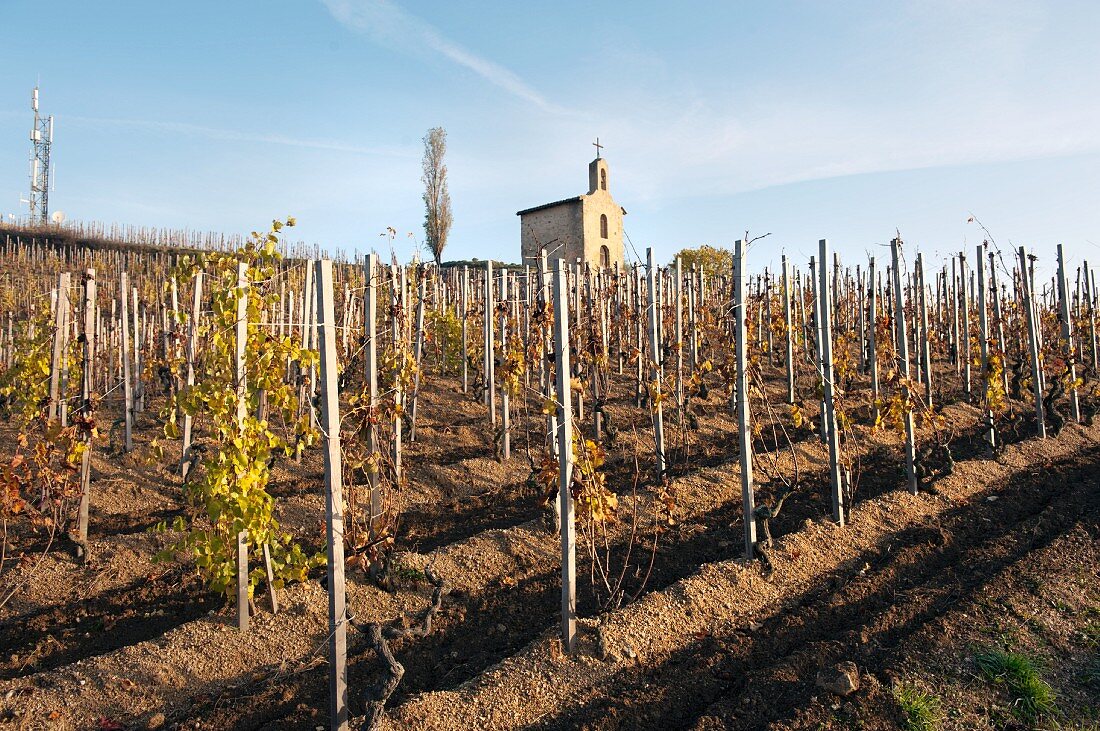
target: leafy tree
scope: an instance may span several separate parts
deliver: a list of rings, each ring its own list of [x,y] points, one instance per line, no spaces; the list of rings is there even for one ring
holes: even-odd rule
[[[727,249],[704,244],[698,247],[681,249],[672,260],[673,264],[677,255],[681,260],[683,269],[687,271],[694,267],[708,275],[731,272],[732,263],[732,252]]]
[[[444,162],[446,150],[446,130],[440,126],[429,130],[423,139],[425,147],[422,165],[422,180],[425,186],[423,197],[426,208],[424,227],[426,236],[426,246],[433,255],[437,265],[440,263],[452,223],[451,203],[447,183],[447,168]]]

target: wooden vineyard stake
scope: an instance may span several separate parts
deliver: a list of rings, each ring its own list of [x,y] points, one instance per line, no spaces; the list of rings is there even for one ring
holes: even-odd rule
[[[50,370],[48,416],[49,421],[61,420],[62,410],[61,401],[64,397],[62,385],[62,362],[65,356],[65,349],[68,330],[67,325],[69,305],[69,297],[70,275],[67,271],[59,274],[59,279],[54,310],[54,321]]]
[[[345,360],[347,360],[349,353],[349,347],[348,336],[351,325],[351,318],[353,310],[352,296],[349,284],[345,281],[343,292],[343,308],[342,325],[340,329],[341,337],[341,351]]]
[[[699,365],[698,358],[698,325],[696,307],[697,309],[697,293],[695,269],[692,265],[688,279],[688,318],[689,340],[689,358],[690,370],[694,374]]]
[[[990,406],[992,385],[989,380],[990,368],[988,309],[987,287],[984,245],[979,244],[976,248],[977,279],[976,300],[976,306],[978,310],[979,330],[980,362],[983,385],[984,418],[987,424],[986,439],[991,448],[996,446],[996,433],[994,427],[993,414]]]
[[[635,345],[637,354],[636,363],[635,394],[634,405],[639,408],[643,403],[645,391],[644,378],[644,350],[642,321],[640,316],[641,310],[641,304],[642,276],[640,266],[634,265],[634,288],[633,295],[635,318],[634,317]]]
[[[1079,319],[1083,316],[1082,309],[1083,308],[1084,294],[1082,288],[1082,268],[1078,266],[1076,272],[1075,291],[1071,296],[1071,304],[1075,317]]]
[[[115,356],[110,367],[104,369],[104,392],[110,392],[111,388],[123,385],[123,349],[121,345],[121,341],[118,297],[112,297],[111,304],[110,322],[108,336],[108,350],[113,350]]]
[[[315,262],[317,299],[316,307],[319,330],[321,410],[321,427],[325,444],[325,466],[329,613],[328,663],[329,667],[330,725],[332,729],[347,729],[349,722],[347,676],[346,602],[344,568],[344,501],[343,497],[338,378],[332,268],[332,261],[323,259]]]
[[[248,326],[247,318],[249,294],[248,265],[244,262],[238,262],[237,281],[237,309],[235,325],[235,379],[237,402],[237,424],[238,430],[243,430],[248,411],[247,396],[246,357]]]
[[[131,366],[129,344],[128,309],[128,279],[127,274],[124,270],[120,275],[121,329],[121,350],[124,403],[124,452],[128,453],[133,450],[132,432],[133,428],[134,403],[131,376]]]
[[[1006,348],[1001,298],[998,287],[994,254],[988,251],[987,256],[988,265],[989,289],[992,298],[994,319],[997,330],[997,342],[998,352],[1002,359],[1002,384],[1004,395],[1008,396],[1010,392],[1008,379],[1009,369],[1005,360]]]
[[[316,297],[317,282],[314,274],[316,260],[311,260],[308,265],[307,272],[311,280],[310,285],[305,288],[305,294],[309,300],[308,315],[304,323],[308,336],[309,350],[316,351],[318,346],[318,329],[317,324]],[[317,366],[315,360],[310,363],[309,371],[307,396],[312,428],[317,429],[319,425],[319,419],[316,406],[317,386]]]
[[[1081,423],[1081,418],[1077,386],[1076,367],[1076,353],[1073,334],[1073,325],[1071,315],[1066,271],[1062,244],[1057,244],[1058,271],[1057,278],[1059,305],[1059,318],[1061,322],[1061,332],[1066,360],[1066,376],[1069,382],[1069,398],[1071,415],[1076,423]],[[59,305],[62,300],[59,296]]]
[[[132,311],[133,325],[133,405],[135,414],[144,412],[144,387],[142,377],[142,362],[141,351],[142,347],[141,322],[137,286],[131,286],[131,292],[133,307]]]
[[[179,320],[178,322],[179,302],[177,279],[173,276],[170,280],[171,290],[171,329],[169,330],[168,324],[169,310],[165,310],[165,336],[166,342],[165,355],[167,359],[170,342],[172,353],[172,357],[178,362],[180,354]],[[174,371],[170,376],[171,394],[178,394],[181,386],[181,377],[179,371]]]
[[[287,305],[284,335],[288,337],[293,338],[295,318],[295,310],[297,299],[295,290],[291,290],[287,299]],[[286,356],[286,382],[293,383],[296,376],[295,366],[289,354]]]
[[[237,533],[237,607],[238,629],[242,632],[247,632],[249,628],[249,590],[248,567],[248,530],[242,530]]]
[[[723,330],[728,337],[732,346],[736,331],[735,324],[736,320],[734,288],[731,284],[728,288],[729,292],[728,298],[725,303],[724,314],[722,325]],[[735,372],[733,377],[734,383],[727,400],[727,405],[729,410],[730,416],[736,418],[736,406],[737,402],[736,383],[736,374]],[[732,274],[734,267],[734,263],[731,256],[731,264],[730,269]],[[722,283],[726,284],[726,277],[722,275]],[[719,290],[723,289],[720,285]]]
[[[54,326],[55,332],[52,344],[56,349],[56,362],[51,362],[51,380],[53,387],[51,395],[55,409],[53,418],[59,421],[62,426],[66,426],[67,353],[70,319],[70,293],[71,275],[67,272],[63,272],[58,275],[58,284]]]
[[[674,283],[673,297],[675,304],[675,321],[674,340],[676,359],[676,401],[678,413],[678,422],[682,425],[684,421],[685,396],[683,378],[683,316],[682,287],[683,277],[681,259],[678,255],[675,260]]]
[[[593,398],[593,432],[595,441],[601,441],[603,437],[604,421],[603,401],[609,384],[604,382],[601,364],[609,364],[609,339],[608,316],[609,297],[603,296],[604,289],[603,284],[608,273],[607,269],[600,269],[597,273],[597,292],[602,293],[597,296],[597,305],[599,312],[600,339],[594,346],[599,348],[599,352],[593,360],[593,371],[591,379]]]
[[[90,267],[86,272],[84,284],[83,325],[83,363],[81,393],[81,409],[83,417],[89,420],[93,417],[91,398],[93,389],[96,339],[95,335],[96,323],[95,315],[96,291],[96,270]],[[91,425],[86,423],[84,440],[85,448],[81,460],[81,496],[78,510],[77,529],[77,541],[82,558],[88,556],[87,544],[90,500],[90,462],[92,443]]]
[[[870,375],[871,385],[871,419],[873,424],[878,425],[880,417],[880,395],[877,350],[878,290],[876,278],[876,268],[875,259],[872,255],[868,260],[867,291],[867,367]]]
[[[924,386],[926,407],[932,409],[932,392],[931,339],[929,333],[929,324],[926,295],[927,291],[924,275],[924,265],[922,256],[919,252],[916,257],[914,278],[917,284],[917,302],[919,310],[919,317],[918,322],[921,335],[918,341],[919,358]]]
[[[950,307],[952,316],[952,327],[950,335],[950,340],[953,350],[953,359],[957,376],[961,373],[961,349],[959,343],[959,335],[960,331],[959,320],[959,312],[960,306],[958,294],[958,283],[959,279],[957,271],[957,260],[952,256],[951,263],[952,268],[950,292],[951,296],[951,303]]]
[[[1042,370],[1039,352],[1039,348],[1033,291],[1033,283],[1028,275],[1027,256],[1025,248],[1021,246],[1018,250],[1018,257],[1020,269],[1020,285],[1023,298],[1022,304],[1025,314],[1032,373],[1032,382],[1037,420],[1037,431],[1040,438],[1046,438],[1045,416],[1043,403]]]
[[[748,376],[746,319],[747,315],[744,267],[745,242],[739,239],[735,243],[733,258],[732,284],[734,293],[733,312],[735,323],[735,334],[734,341],[736,365],[736,405],[744,521],[744,543],[746,560],[753,559],[756,540],[756,531],[750,413],[748,401]]]
[[[1035,263],[1037,257],[1032,255],[1028,257],[1027,277],[1029,281],[1029,286],[1032,315],[1035,323],[1036,353],[1039,365],[1037,373],[1041,392],[1045,392],[1047,387],[1047,375],[1044,367],[1045,359],[1043,355],[1045,334],[1041,324],[1041,309],[1043,305],[1043,294],[1036,288]]]
[[[968,274],[969,270],[964,252],[959,252],[959,265],[961,293],[962,343],[960,349],[960,355],[963,366],[964,388],[967,395],[972,395],[972,378],[970,344],[971,344],[969,294],[968,282],[969,278]]]
[[[842,314],[839,307],[839,300],[842,294],[841,289],[842,285],[840,272],[841,270],[839,256],[838,252],[833,252],[833,265],[832,286],[830,294],[831,298],[831,311],[834,318],[832,325],[835,328],[840,325],[840,318]],[[821,263],[824,265],[824,258]]]
[[[1098,358],[1098,343],[1096,325],[1096,303],[1097,295],[1095,283],[1095,276],[1087,261],[1083,261],[1083,272],[1085,301],[1085,309],[1087,313],[1091,344],[1091,351],[1092,367],[1095,372],[1100,364],[1100,358]],[[10,314],[9,316],[9,336],[10,334]]]
[[[787,257],[782,255],[782,280],[783,314],[785,329],[787,392],[786,399],[787,403],[793,405],[795,401],[795,376],[791,298],[791,289],[790,266]]]
[[[279,610],[279,606],[277,594],[274,582],[275,580],[269,544],[265,542],[262,547],[262,551],[266,577],[273,614],[277,614]]]
[[[856,305],[859,331],[858,338],[860,345],[858,352],[858,372],[867,373],[867,354],[865,345],[867,341],[866,307],[865,303],[866,295],[866,282],[860,266],[856,266],[856,272],[857,300]]]
[[[418,273],[418,299],[414,337],[414,355],[415,371],[413,379],[413,389],[409,412],[410,427],[409,432],[409,442],[413,444],[416,440],[416,420],[420,381],[420,375],[423,357],[425,333],[424,329],[426,289],[427,279],[423,270]]]
[[[553,294],[552,281],[553,275],[549,267],[545,248],[541,248],[538,267],[539,285],[539,307],[550,316],[555,317],[556,299]],[[545,337],[540,360],[540,376],[541,394],[546,398],[555,400],[556,384],[550,377],[548,361],[556,355],[555,349],[556,336]],[[547,418],[546,432],[549,436],[550,449],[553,455],[560,458],[558,409],[550,409]],[[560,535],[562,522],[561,501],[552,501],[553,513],[552,533]]]
[[[923,336],[918,312],[914,312],[911,321],[911,341],[915,356],[913,360],[914,380],[919,383],[923,382],[923,363],[920,344]],[[918,279],[920,256],[918,252],[915,260],[913,273],[907,274],[906,279],[908,284],[907,288],[909,305],[914,308],[919,306]]]
[[[171,328],[168,324],[168,311],[178,309],[178,302],[176,307],[169,307],[167,303],[157,301],[157,308],[161,313],[161,357],[166,363],[170,356],[168,351],[172,351],[172,342],[174,339],[174,334]],[[175,393],[175,386],[173,374],[167,374],[169,395]],[[176,283],[174,278],[171,283]],[[267,313],[264,312],[265,318]]]
[[[764,274],[763,293],[763,305],[761,311],[761,326],[764,332],[764,337],[757,338],[760,343],[766,340],[768,357],[774,366],[776,359],[776,352],[774,340],[774,315],[772,305],[772,295],[773,287],[770,273],[766,267]]]
[[[403,299],[402,290],[402,281],[398,274],[396,262],[390,264],[391,285],[391,337],[393,352],[398,358],[393,377],[394,411],[392,419],[392,456],[396,483],[400,484],[403,472],[402,465],[402,438],[404,399],[404,389],[402,377],[401,357],[404,352],[404,329],[401,324],[404,314],[401,304]]]
[[[581,306],[582,292],[581,283],[583,280],[583,266],[580,258],[576,258],[572,280],[573,312],[575,318],[575,322],[580,325],[582,321],[582,311]]]
[[[664,478],[666,470],[666,457],[663,420],[661,361],[661,346],[658,328],[658,297],[656,283],[659,275],[658,268],[654,265],[652,248],[647,250],[648,308],[652,391],[650,402],[654,432],[656,463],[656,479],[659,484]]]
[[[575,516],[571,493],[573,462],[573,446],[569,341],[568,273],[564,259],[557,259],[554,274],[554,352],[556,372],[556,396],[558,416],[557,435],[559,466],[558,502],[561,525],[560,533],[562,558],[561,567],[562,593],[561,610],[563,650],[568,653],[573,650],[576,637],[576,549]]]
[[[1095,269],[1085,266],[1088,272],[1089,288],[1089,303],[1088,307],[1092,348],[1092,358],[1094,372],[1100,367],[1100,354],[1098,354],[1097,317],[1097,306],[1100,301],[1100,293],[1098,293]]]
[[[814,365],[816,353],[816,341],[814,333],[817,304],[814,290],[813,273],[812,268],[804,278],[800,271],[795,279],[796,303],[798,312],[796,316],[801,324],[803,350],[803,358],[807,364]],[[809,298],[810,314],[806,315],[807,300]]]
[[[946,343],[947,339],[946,314],[946,283],[945,268],[934,274],[935,288],[935,296],[933,314],[935,324],[935,328],[940,338]]]
[[[248,288],[248,265],[244,262],[237,262],[237,307],[235,333],[235,346],[236,423],[238,432],[243,433],[247,412],[247,383],[246,370],[247,320],[249,293]],[[238,533],[238,563],[237,570],[238,592],[237,600],[238,626],[241,632],[248,631],[249,625],[248,533],[245,529]]]
[[[377,306],[380,273],[377,253],[366,254],[364,266],[364,278],[365,284],[363,297],[364,343],[364,378],[367,395],[367,407],[371,416],[365,437],[367,458],[366,476],[369,493],[371,538],[375,537],[377,523],[382,513],[382,498],[379,486],[380,446],[374,416],[378,405]]]
[[[626,354],[623,339],[624,319],[626,306],[624,297],[625,291],[625,281],[620,272],[620,262],[615,262],[614,267],[607,272],[610,289],[610,297],[607,305],[609,318],[608,322],[610,331],[615,333],[614,338],[618,375],[623,375]]]
[[[825,378],[822,359],[823,345],[823,314],[821,306],[820,282],[825,280],[827,274],[824,266],[818,266],[815,260],[812,256],[809,261],[809,270],[810,284],[815,290],[812,303],[815,335],[816,366],[819,380],[822,385],[822,395],[820,403],[820,439],[823,443],[828,444],[830,425],[825,401],[824,388]]]
[[[311,332],[310,323],[313,317],[314,297],[314,269],[312,259],[305,262],[305,274],[302,295],[300,345],[303,350],[313,350],[314,344],[311,339]],[[311,367],[307,374],[299,371],[297,375],[299,382],[299,417],[307,408],[313,413],[313,371]],[[311,424],[315,429],[316,425],[315,418],[311,415]]]
[[[195,362],[203,286],[203,272],[199,271],[195,274],[192,310],[189,326],[189,331],[186,354],[186,371],[185,382],[187,389],[195,385]],[[181,473],[182,479],[186,483],[191,467],[192,459],[192,416],[184,411],[182,429]]]
[[[462,382],[462,390],[464,394],[468,393],[468,329],[470,284],[468,266],[463,266],[462,273],[460,297],[461,309],[460,313],[462,350],[461,354]]]
[[[490,412],[490,424],[495,428],[497,421],[495,375],[495,355],[494,316],[495,304],[493,294],[493,279],[492,260],[486,262],[484,293],[483,342],[484,367],[483,365],[485,396],[485,402]]]
[[[582,331],[586,324],[584,315],[586,310],[582,308],[582,283],[584,279],[579,258],[574,269],[573,282],[573,297],[574,307],[573,312],[577,329]],[[582,363],[580,357],[573,364],[573,377],[577,378],[582,387],[576,390],[575,407],[575,414],[578,424],[584,421],[584,395],[582,369]]]
[[[548,314],[552,313],[552,299],[551,292],[552,274],[548,268],[547,257],[545,248],[540,248],[536,271],[538,290],[536,301],[539,310]],[[548,360],[552,353],[552,345],[548,338],[544,338],[540,355],[538,359],[539,369],[539,382],[542,396],[550,397],[554,387],[550,382]],[[552,435],[556,434],[556,427],[552,425],[547,432]],[[547,418],[551,421],[556,418],[552,412]]]
[[[437,373],[446,374],[446,356],[447,344],[443,335],[444,327],[444,315],[448,308],[448,283],[443,279],[443,274],[437,271],[433,278],[433,303],[435,310],[433,316],[435,331],[433,338],[435,346]]]
[[[818,289],[818,307],[820,318],[819,334],[820,338],[820,370],[824,391],[823,403],[824,421],[829,458],[830,480],[830,491],[833,519],[842,526],[845,524],[845,503],[841,473],[839,446],[839,438],[835,405],[834,368],[832,348],[832,301],[828,271],[824,266],[820,266]],[[819,258],[822,263],[828,260],[828,239],[820,239],[819,244]]]
[[[501,409],[502,420],[501,429],[501,452],[503,460],[510,460],[511,452],[510,398],[507,387],[502,390]],[[501,300],[506,305],[502,309],[500,321],[500,336],[502,347],[502,352],[507,356],[508,344],[508,311],[507,304],[509,300],[509,278],[507,270],[502,269],[500,286]]]
[[[59,398],[58,403],[58,419],[62,427],[68,427],[69,399],[67,395],[69,390],[69,374],[70,362],[69,347],[75,324],[72,314],[70,298],[70,292],[71,274],[64,272],[65,280],[63,286],[59,286],[59,309],[62,315],[62,329],[63,333],[60,366]]]
[[[918,488],[915,460],[915,430],[912,399],[909,386],[910,370],[908,344],[905,319],[904,294],[900,261],[901,256],[900,250],[902,242],[898,237],[891,241],[892,265],[894,284],[894,313],[896,344],[902,382],[901,386],[903,403],[905,440],[906,470],[910,494],[917,494]]]

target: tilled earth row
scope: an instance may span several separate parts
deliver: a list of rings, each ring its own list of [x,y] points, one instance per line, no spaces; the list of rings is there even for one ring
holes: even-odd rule
[[[75,663],[64,675],[86,702],[76,704],[137,722],[149,716],[147,709],[162,704],[143,702],[140,684],[149,684],[152,697],[167,702],[168,717],[206,728],[256,728],[269,722],[308,723],[325,704],[314,697],[324,674],[297,666],[318,655],[311,642],[324,633],[309,620],[301,628],[291,619],[292,637],[280,632],[281,621],[271,623],[269,639],[260,638],[233,657],[236,641],[222,636],[210,651],[227,655],[220,663],[207,652],[192,673],[185,669],[193,650],[210,641],[209,623],[222,624],[221,617],[200,620],[194,628],[185,626],[220,602],[203,603],[201,589],[175,568],[155,567],[124,582],[122,576],[104,583],[97,596],[24,614],[21,633],[13,622],[2,627],[12,648],[4,671],[9,678]],[[478,539],[453,554],[455,574],[464,574],[443,623],[444,631],[422,643],[425,660],[408,662],[410,673],[396,701],[414,692],[453,687],[525,645],[551,621],[557,588],[555,571],[539,567],[553,564],[554,553],[539,525],[519,526],[503,533],[476,524],[465,528]],[[659,589],[689,573],[700,564],[737,555],[740,535],[738,500],[722,498],[726,489],[711,490],[711,500],[691,501],[699,485],[686,490],[686,509],[676,530],[665,535],[648,589]],[[361,616],[393,616],[423,603],[423,591],[411,586],[390,597],[380,596],[371,588],[359,586]],[[793,501],[775,532],[793,529],[802,518],[821,515],[820,482],[808,478],[808,496]],[[315,589],[294,589],[285,601],[297,614],[313,615],[319,598]],[[720,470],[701,470],[685,481],[736,485],[736,467]],[[26,699],[29,687],[48,688],[67,685],[45,672],[29,676],[30,684],[13,687],[14,696]],[[157,646],[170,663],[158,673],[125,673],[127,665],[144,670],[137,658],[155,655]],[[374,677],[371,657],[352,660],[361,688]],[[821,462],[813,436],[798,446],[807,462]],[[898,483],[896,466],[889,468],[876,493]],[[451,464],[487,461],[471,448]],[[47,718],[56,711],[52,692],[42,698]],[[121,656],[98,663],[95,656],[123,647]],[[446,533],[425,536],[429,548],[450,536]],[[424,432],[454,428],[427,422]],[[179,638],[160,635],[174,627],[183,628]],[[505,525],[527,517],[519,513],[502,518]],[[598,607],[582,600],[582,612],[594,613]],[[64,727],[64,717],[50,719],[49,727]],[[270,701],[274,684],[281,686],[278,702]],[[176,641],[189,650],[173,657]],[[97,674],[99,695],[87,686]],[[885,444],[867,458],[886,456]],[[127,530],[125,513],[113,519]],[[171,693],[151,687],[160,684],[173,688]],[[98,530],[109,528],[111,520],[103,520]],[[131,534],[138,540],[149,538],[140,532]],[[411,555],[413,565],[427,559]],[[527,543],[526,550],[516,551],[514,545]],[[467,635],[483,638],[471,643]]]
[[[887,662],[893,649],[904,647],[922,626],[950,610],[953,604],[980,594],[984,585],[1025,555],[1079,528],[1094,532],[1099,508],[1093,473],[1099,461],[1096,429],[1069,428],[1056,440],[1033,440],[1008,448],[999,460],[960,461],[954,474],[938,482],[936,495],[889,494],[858,506],[846,529],[820,521],[780,540],[770,556],[771,573],[734,561],[705,565],[698,573],[596,622],[587,622],[578,653],[563,658],[552,630],[472,681],[453,690],[421,694],[394,708],[390,728],[459,728],[475,722],[481,728],[722,728],[760,728],[782,720],[820,694],[812,683],[817,670],[839,659],[855,659],[866,667]]]
[[[93,559],[83,565],[72,557],[69,543],[60,537],[41,561],[29,559],[5,573],[4,586],[26,583],[5,609],[6,618],[0,622],[0,680],[27,676],[155,638],[224,605],[222,598],[209,595],[186,567],[174,563],[156,564],[152,556],[169,545],[171,535],[151,531],[159,523],[168,523],[182,512],[177,477],[159,475],[139,457],[150,438],[153,405],[139,420],[136,438],[138,453],[121,458],[94,451],[90,543]],[[409,464],[409,485],[401,494],[401,546],[426,553],[490,530],[518,526],[541,515],[536,495],[524,483],[529,467],[520,456],[503,465],[490,455],[478,417],[453,418],[453,407],[469,402],[455,388],[426,388],[420,442],[408,450],[419,457]],[[323,550],[323,498],[318,489],[322,472],[316,453],[299,463],[282,463],[275,470],[272,492],[277,496],[276,516],[285,527],[305,535],[307,548]],[[704,442],[730,425],[718,415],[690,440]],[[24,546],[30,558],[44,546]],[[166,460],[172,461],[176,445],[168,445]],[[620,440],[625,443],[640,437],[631,434]]]
[[[547,536],[542,521],[503,531],[495,531],[446,548],[438,554],[437,569],[458,584],[435,623],[430,637],[412,642],[398,642],[393,645],[407,672],[393,703],[414,693],[457,687],[536,638],[556,617],[560,588],[556,539]],[[664,529],[651,571],[635,554],[635,574],[647,570],[645,587],[637,580],[627,583],[644,591],[656,591],[694,572],[700,565],[740,555],[742,524],[738,466],[726,464],[672,482],[681,502],[675,529]],[[212,696],[199,696],[168,716],[184,728],[297,728],[323,722],[328,682],[323,668],[312,668],[289,678],[281,671],[238,684]],[[791,499],[772,531],[777,535],[799,528],[804,520],[824,518],[823,448],[814,436],[794,446],[802,465],[805,491]],[[373,653],[352,633],[350,687],[369,690],[379,681],[379,668]],[[896,465],[879,466],[888,472],[875,489],[884,491],[898,485]],[[579,609],[582,616],[594,616],[600,611],[589,595],[581,594]],[[881,458],[885,445],[871,441],[861,447],[864,458]],[[776,456],[776,467],[790,473],[794,459],[781,450]],[[956,406],[948,411],[957,419],[975,419],[970,407]],[[613,552],[623,550],[625,535],[612,543]],[[421,566],[429,559],[409,556],[407,560]],[[874,496],[869,479],[864,499]],[[642,496],[643,502],[653,505],[654,496]]]

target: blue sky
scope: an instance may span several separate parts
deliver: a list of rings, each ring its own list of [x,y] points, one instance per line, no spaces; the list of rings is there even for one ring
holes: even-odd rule
[[[777,260],[780,250],[805,260],[824,236],[852,260],[888,240],[895,229],[930,256],[973,247],[984,234],[966,218],[975,213],[1003,244],[1025,244],[1045,255],[1061,241],[1074,260],[1100,257],[1100,4],[1062,0],[823,2],[387,2],[336,0],[289,2],[88,3],[7,0],[0,5],[5,44],[0,73],[0,212],[17,211],[19,195],[26,196],[30,90],[40,79],[42,109],[56,116],[55,187],[50,204],[73,218],[241,232],[264,226],[272,217],[295,214],[303,240],[346,249],[388,248],[378,234],[393,225],[403,259],[422,235],[421,136],[438,124],[449,132],[450,183],[455,216],[447,258],[518,258],[518,209],[584,192],[595,137],[605,145],[613,193],[628,212],[625,229],[638,251],[653,245],[662,261],[684,245],[728,245],[745,231],[773,234],[754,253],[757,266]]]

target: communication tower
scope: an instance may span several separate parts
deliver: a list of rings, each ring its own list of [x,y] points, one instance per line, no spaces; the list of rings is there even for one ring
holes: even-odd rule
[[[53,116],[42,117],[39,112],[39,88],[35,86],[32,97],[32,109],[34,113],[34,124],[31,131],[32,151],[30,163],[30,177],[31,181],[29,201],[31,223],[49,224],[49,208],[48,203],[50,168],[50,156],[53,137]]]

